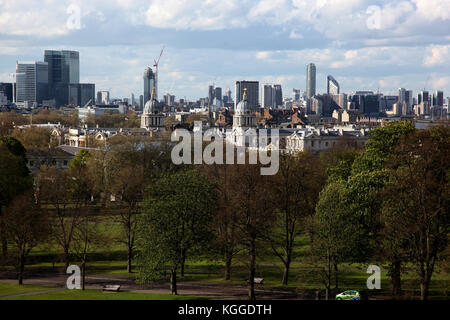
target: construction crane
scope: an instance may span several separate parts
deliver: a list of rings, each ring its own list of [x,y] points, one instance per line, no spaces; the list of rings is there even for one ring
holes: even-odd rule
[[[165,45],[164,45],[157,60],[154,60],[155,73],[155,98],[157,101],[158,97],[158,68],[159,62],[165,48]]]

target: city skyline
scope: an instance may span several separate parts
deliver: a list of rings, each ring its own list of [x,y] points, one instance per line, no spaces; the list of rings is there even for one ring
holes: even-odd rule
[[[396,2],[392,1],[318,1],[312,4],[305,1],[252,1],[242,2],[232,1],[225,3],[213,1],[195,4],[172,0],[168,1],[114,1],[77,1],[80,12],[80,28],[70,29],[67,24],[70,1],[49,1],[44,4],[25,4],[20,1],[0,1],[0,82],[11,82],[10,73],[14,71],[15,61],[41,61],[44,49],[80,51],[81,82],[96,83],[96,91],[111,90],[111,98],[129,97],[133,93],[138,96],[142,93],[142,73],[146,67],[152,66],[164,44],[166,49],[160,63],[159,88],[161,97],[168,92],[179,98],[194,99],[207,96],[208,85],[212,84],[224,88],[233,88],[236,80],[245,79],[268,83],[278,83],[282,85],[285,97],[290,96],[291,88],[306,90],[305,66],[312,61],[317,67],[316,93],[326,93],[327,75],[332,74],[340,84],[342,92],[369,90],[395,95],[398,88],[403,87],[413,90],[415,95],[422,90],[429,76],[427,90],[449,92],[450,80],[449,71],[450,41],[446,24],[450,18],[450,1],[426,1],[420,0]],[[22,19],[25,14],[32,14],[35,19]],[[124,22],[117,26],[117,19]]]

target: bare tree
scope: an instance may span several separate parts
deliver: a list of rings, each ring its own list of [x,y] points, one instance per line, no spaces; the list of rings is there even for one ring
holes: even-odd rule
[[[8,227],[3,230],[11,248],[8,252],[8,257],[16,268],[18,272],[18,281],[19,285],[23,285],[23,278],[24,270],[27,258],[31,250],[39,244],[46,240],[49,232],[47,216],[36,205],[33,192],[29,191],[15,198],[1,218],[4,225]]]

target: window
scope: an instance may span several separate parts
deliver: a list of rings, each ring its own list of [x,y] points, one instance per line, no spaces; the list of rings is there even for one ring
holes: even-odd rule
[[[64,166],[67,166],[68,162],[67,160],[64,160],[63,164],[64,162]]]

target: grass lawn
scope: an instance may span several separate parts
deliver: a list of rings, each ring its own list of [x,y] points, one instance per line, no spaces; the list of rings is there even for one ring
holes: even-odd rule
[[[103,292],[100,290],[87,289],[89,290],[60,290],[52,292],[6,298],[8,300],[206,300],[203,298],[189,296],[165,294],[146,293],[128,292],[120,292],[116,293],[112,292]]]
[[[56,287],[53,287],[47,286],[29,285],[25,284],[23,285],[19,285],[15,283],[0,283],[0,300],[2,296],[3,296],[19,294],[36,291],[49,290],[50,290]]]

